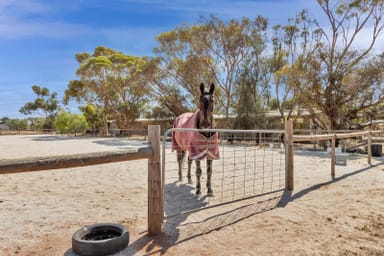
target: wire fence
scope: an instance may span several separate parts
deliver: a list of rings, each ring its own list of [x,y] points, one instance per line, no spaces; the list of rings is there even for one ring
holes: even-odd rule
[[[236,201],[242,200],[275,192],[285,188],[285,151],[283,139],[284,130],[227,130],[219,129],[206,131],[217,132],[219,136],[218,144],[220,156],[219,160],[213,160],[213,170],[211,182],[212,184],[213,196],[208,196],[205,186],[207,179],[207,164],[205,160],[201,161],[202,174],[201,178],[202,194],[198,196],[196,194],[196,165],[193,161],[191,171],[193,184],[188,184],[187,169],[187,159],[184,159],[182,173],[183,179],[179,182],[177,155],[176,150],[172,152],[171,137],[173,131],[181,131],[185,134],[199,131],[195,129],[169,129],[164,135],[162,155],[164,187],[164,217],[170,217],[207,208],[221,205]],[[201,146],[201,142],[196,143]]]

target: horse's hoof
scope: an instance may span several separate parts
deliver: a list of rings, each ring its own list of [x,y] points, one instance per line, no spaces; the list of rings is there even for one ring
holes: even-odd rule
[[[196,190],[196,195],[201,195],[201,191],[200,190]]]
[[[213,197],[214,195],[213,196],[213,192],[210,188],[207,193],[208,198],[209,197]]]
[[[192,179],[190,177],[188,180],[188,184],[192,184]]]

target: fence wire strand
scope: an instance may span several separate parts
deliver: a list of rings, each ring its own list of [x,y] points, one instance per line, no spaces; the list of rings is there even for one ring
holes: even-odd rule
[[[165,217],[167,218],[185,213],[229,203],[275,192],[285,188],[285,151],[282,139],[283,132],[279,131],[269,131],[257,130],[253,131],[223,130],[211,130],[219,133],[219,144],[220,160],[213,160],[212,170],[213,169],[211,182],[214,196],[207,196],[206,181],[207,183],[207,175],[206,171],[207,165],[205,160],[201,161],[201,166],[202,172],[201,179],[202,195],[198,196],[195,194],[196,178],[196,167],[195,162],[192,163],[191,172],[193,184],[188,184],[187,173],[187,153],[183,163],[182,173],[183,177],[182,182],[178,181],[178,167],[176,151],[172,152],[171,140],[170,136],[174,128],[164,133],[163,152],[164,200]],[[186,129],[182,132],[194,132],[197,130],[191,129]],[[201,142],[196,143],[201,146]]]

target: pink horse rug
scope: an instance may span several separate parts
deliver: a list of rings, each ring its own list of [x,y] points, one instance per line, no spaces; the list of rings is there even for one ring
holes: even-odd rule
[[[172,151],[179,149],[183,151],[189,151],[189,158],[193,160],[202,160],[206,158],[210,160],[215,160],[219,159],[218,134],[217,132],[208,138],[203,135],[197,131],[189,131],[173,131],[172,136]],[[196,129],[196,120],[198,112],[193,113],[186,113],[179,116],[175,119],[173,124],[173,128],[192,128]]]

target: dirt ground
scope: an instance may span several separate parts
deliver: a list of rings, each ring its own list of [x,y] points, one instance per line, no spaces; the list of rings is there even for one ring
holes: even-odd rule
[[[280,190],[266,195],[166,219],[161,235],[153,237],[147,236],[147,160],[140,160],[84,167],[24,173],[0,175],[0,256],[15,255],[57,255],[74,256],[71,247],[71,239],[74,232],[85,225],[107,222],[119,223],[127,226],[130,233],[129,247],[114,255],[335,255],[384,255],[384,157],[372,159],[372,166],[368,165],[366,156],[350,154],[346,166],[336,166],[336,177],[332,179],[330,173],[330,159],[323,153],[296,151],[294,156],[295,186],[293,191]],[[143,142],[116,138],[93,138],[36,135],[32,136],[0,136],[0,160],[28,157],[71,154],[123,149],[142,145]]]

